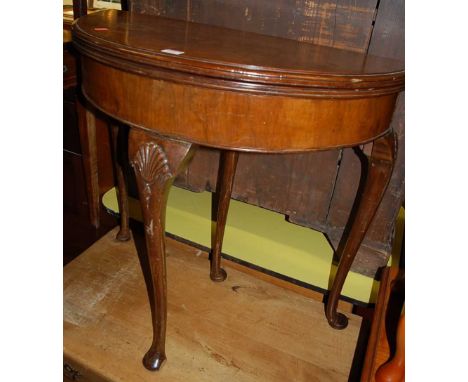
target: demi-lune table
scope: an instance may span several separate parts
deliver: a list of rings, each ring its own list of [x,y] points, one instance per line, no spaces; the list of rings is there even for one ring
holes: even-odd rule
[[[151,370],[158,370],[166,358],[165,349],[165,335],[167,314],[165,256],[165,210],[168,193],[174,179],[188,163],[199,145],[223,149],[221,190],[210,275],[214,281],[223,281],[227,275],[220,266],[221,245],[237,160],[238,152],[286,153],[354,147],[373,142],[363,189],[356,211],[350,219],[341,250],[339,264],[325,309],[327,320],[332,327],[341,329],[347,326],[347,318],[337,310],[338,299],[351,264],[387,187],[397,152],[395,135],[389,127],[397,95],[404,87],[404,64],[399,61],[301,42],[189,22],[112,10],[86,15],[73,23],[73,43],[81,54],[81,90],[89,103],[115,120],[130,127],[128,139],[128,156],[135,173],[142,210],[152,283],[149,287],[153,329],[153,343],[143,359],[144,366]],[[129,239],[125,181],[121,166],[117,165],[119,200],[122,218],[119,240]],[[117,122],[113,129],[114,143],[121,128]]]

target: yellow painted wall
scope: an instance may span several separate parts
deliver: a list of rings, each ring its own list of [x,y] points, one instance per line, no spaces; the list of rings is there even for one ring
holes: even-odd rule
[[[231,199],[231,201],[227,222],[223,247],[223,253],[273,271],[324,289],[328,289],[330,274],[332,270],[332,261],[333,251],[323,234],[314,230],[286,222],[283,215]],[[169,197],[166,220],[166,231],[206,247],[211,247],[211,192],[195,193],[172,186]],[[343,289],[343,295],[362,302],[374,302],[377,283],[373,279],[350,271]],[[119,211],[114,188],[103,196],[103,204],[112,211]],[[130,199],[131,216],[141,221],[141,214],[138,201]],[[400,227],[404,217],[400,213]],[[400,247],[396,239],[396,247]]]

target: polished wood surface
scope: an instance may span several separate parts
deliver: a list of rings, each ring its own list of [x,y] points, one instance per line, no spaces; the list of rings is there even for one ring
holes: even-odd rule
[[[405,316],[404,312],[400,318],[397,331],[396,346],[396,351],[392,359],[387,363],[381,366],[377,371],[375,377],[375,382],[404,382],[405,378]]]
[[[189,143],[165,140],[158,136],[151,136],[137,130],[131,130],[129,140],[129,156],[136,175],[139,196],[142,203],[142,211],[145,230],[146,244],[152,277],[152,282],[149,288],[149,296],[152,309],[153,331],[153,343],[143,359],[144,366],[151,370],[158,370],[166,359],[165,348],[167,309],[166,259],[165,242],[165,216],[168,193],[175,177],[186,165],[193,155],[195,148]]]
[[[373,146],[372,152],[367,164],[368,169],[363,191],[354,214],[350,219],[349,231],[344,234],[342,242],[342,248],[339,249],[340,259],[328,300],[326,308],[326,315],[331,326],[338,329],[344,329],[347,325],[347,319],[343,314],[337,313],[337,303],[343,286],[358,249],[383,197],[392,173],[397,150],[396,141],[396,137],[392,132],[384,137],[376,139]]]
[[[232,151],[223,151],[221,155],[219,181],[218,194],[216,210],[216,224],[215,233],[213,238],[211,258],[210,278],[214,281],[224,281],[227,276],[226,272],[221,268],[221,255],[224,233],[230,201],[238,159],[238,152]]]
[[[113,117],[134,125],[156,130],[161,134],[213,147],[228,149],[234,148],[245,151],[286,152],[355,145],[366,142],[386,132],[392,115],[396,95],[353,99],[308,99],[283,96],[272,97],[267,95],[253,97],[249,94],[191,86],[146,77],[122,71],[100,63],[87,57],[83,57],[84,66],[83,77],[84,92],[92,104]],[[330,134],[320,134],[320,126],[328,125]],[[231,105],[229,113],[217,113],[225,105]],[[206,110],[206,117],[194,111],[193,104],[199,110]],[[236,126],[236,129],[220,129],[221,125]],[[141,92],[142,88],[152,88],[151,93]],[[118,101],[124,99],[133,99],[132,103]]]
[[[74,43],[84,55],[83,76],[83,88],[88,99],[106,113],[121,120],[150,129],[156,129],[159,133],[213,147],[252,151],[277,152],[299,151],[351,146],[370,141],[386,132],[390,122],[397,93],[403,88],[402,62],[324,47],[317,47],[284,39],[226,30],[197,24],[114,11],[103,11],[84,18],[74,25]],[[211,34],[226,37],[215,45],[204,46],[204,39]],[[168,48],[185,52],[180,55],[171,55],[160,51]],[[288,60],[275,59],[283,46]],[[216,112],[226,104],[230,105],[229,113]],[[298,70],[292,70],[295,59],[304,66]],[[185,40],[175,32],[185,26]],[[236,126],[236,129],[219,128],[221,124]],[[141,92],[141,88],[152,88],[151,93]],[[211,54],[204,60],[203,55],[211,48]],[[199,51],[193,48],[197,42],[202,46]],[[265,45],[270,47],[265,53],[260,47]],[[133,102],[121,102],[125,97],[130,98]],[[266,53],[273,50],[277,52],[276,56]],[[229,55],[230,50],[243,52]],[[326,123],[328,128],[325,134],[322,128]]]
[[[327,325],[321,302],[231,268],[231,262],[224,263],[230,277],[223,283],[214,283],[206,276],[209,265],[207,253],[168,238],[167,243],[168,300],[167,347],[168,363],[155,375],[141,366],[141,355],[151,343],[151,311],[144,280],[145,271],[141,270],[139,257],[145,258],[142,231],[136,230],[133,240],[122,242],[115,241],[117,227],[64,268],[64,372],[71,376],[79,374],[77,382],[218,382],[222,381],[231,382],[344,382],[348,380],[361,321],[359,316],[351,315],[348,329],[344,332],[334,330]]]
[[[84,18],[75,28],[75,37],[86,35],[83,43],[99,43],[99,49],[110,52],[120,50],[120,56],[129,62],[129,71],[131,62],[142,63],[159,67],[165,67],[187,73],[244,81],[236,86],[247,88],[247,83],[257,83],[301,86],[305,87],[363,89],[369,92],[377,93],[378,89],[384,93],[383,87],[401,87],[403,78],[402,61],[312,44],[307,44],[292,40],[245,32],[203,24],[110,10]],[[171,53],[167,49],[178,52]]]
[[[331,326],[342,329],[347,325],[347,317],[337,312],[337,302],[346,276],[385,191],[392,172],[396,146],[390,123],[397,95],[403,88],[404,75],[402,62],[281,39],[202,25],[116,11],[104,11],[79,19],[73,26],[73,37],[75,45],[82,55],[83,92],[90,102],[105,113],[122,122],[130,125],[129,156],[135,170],[145,223],[148,253],[152,277],[150,297],[153,320],[153,344],[144,359],[145,366],[150,370],[159,369],[165,358],[166,294],[164,235],[164,218],[167,192],[174,178],[191,156],[197,144],[236,151],[281,153],[357,146],[367,142],[374,142],[361,198],[350,221],[348,233],[343,238],[340,253],[341,257],[326,308],[326,315]],[[234,170],[226,179],[226,195],[230,192]]]
[[[405,355],[404,320],[402,310],[404,311],[404,270],[392,261],[392,267],[387,267],[383,270],[379,288],[379,292],[373,317],[371,330],[367,345],[366,354],[361,376],[361,382],[373,382],[377,381],[396,382],[404,382],[405,368],[404,353]]]

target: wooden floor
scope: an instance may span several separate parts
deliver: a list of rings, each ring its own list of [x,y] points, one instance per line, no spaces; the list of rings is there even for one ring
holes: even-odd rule
[[[75,375],[79,381],[214,381],[218,382],[239,381],[347,381],[353,357],[361,320],[358,316],[350,315],[350,324],[346,330],[338,331],[329,327],[323,313],[322,303],[227,267],[228,277],[224,283],[212,283],[209,278],[209,265],[206,257],[198,250],[168,238],[168,297],[167,360],[160,372],[149,372],[142,366],[141,359],[151,342],[150,314],[143,274],[135,246],[142,252],[142,237],[127,243],[115,242],[115,228],[64,268],[64,359],[67,376]]]

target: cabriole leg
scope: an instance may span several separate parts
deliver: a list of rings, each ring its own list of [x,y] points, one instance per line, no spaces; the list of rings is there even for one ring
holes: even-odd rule
[[[147,252],[151,277],[151,282],[148,286],[153,328],[153,340],[150,348],[144,357],[143,364],[148,370],[158,370],[166,359],[165,350],[166,321],[167,317],[167,297],[165,251],[165,216],[168,193],[175,177],[188,163],[192,156],[195,148],[192,144],[179,141],[165,139],[157,136],[153,136],[139,130],[131,129],[129,137],[129,156],[131,164],[135,172],[140,202],[142,210]]]
[[[224,281],[227,276],[225,270],[221,268],[221,255],[223,239],[232,190],[238,158],[238,152],[232,151],[226,151],[221,151],[220,167],[218,185],[219,183],[219,197],[217,210],[216,227],[211,258],[210,277],[212,281],[219,282]]]
[[[363,239],[382,199],[389,182],[391,176],[396,155],[396,135],[392,132],[374,141],[373,147],[371,155],[368,159],[368,169],[363,191],[354,219],[348,223],[350,226],[349,234],[342,248],[339,264],[328,299],[326,306],[326,316],[330,326],[336,329],[344,329],[348,323],[347,317],[343,314],[337,312],[337,306],[344,282]]]

